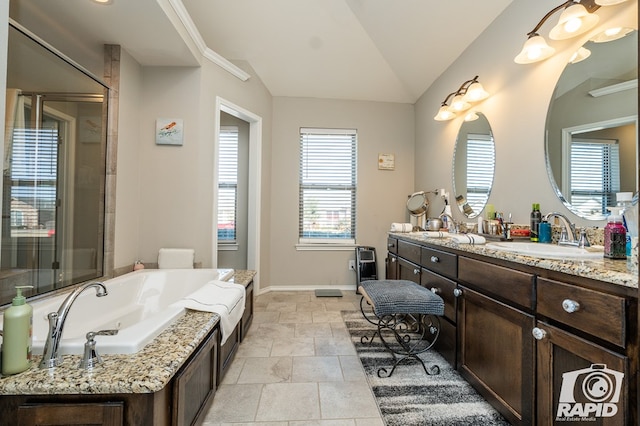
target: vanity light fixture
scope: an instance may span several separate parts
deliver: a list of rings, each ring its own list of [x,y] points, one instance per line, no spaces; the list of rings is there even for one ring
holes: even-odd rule
[[[597,34],[589,40],[598,43],[613,41],[621,38],[635,30],[633,28],[623,27],[616,27],[612,28],[609,28]]]
[[[91,0],[95,3],[97,3],[103,5],[108,5],[112,3],[114,1],[112,0]]]
[[[489,94],[478,81],[478,76],[473,77],[475,78],[466,81],[460,86],[458,90],[447,95],[434,119],[437,121],[444,121],[452,119],[456,117],[458,113],[462,112],[470,108],[474,102],[478,102],[487,98]],[[451,99],[451,105],[447,104]]]
[[[586,59],[591,55],[591,51],[590,50],[583,47],[580,47],[571,57],[569,61],[569,63],[574,64]]]
[[[602,6],[608,6],[624,2],[625,0],[568,0],[548,12],[538,23],[533,30],[527,33],[528,38],[523,47],[522,51],[515,57],[514,61],[519,64],[527,64],[541,61],[550,57],[555,53],[555,49],[547,44],[544,38],[538,32],[544,23],[553,15],[558,11],[563,10],[556,25],[551,30],[548,37],[553,40],[563,40],[571,38],[590,30],[597,25],[599,18],[594,12]]]

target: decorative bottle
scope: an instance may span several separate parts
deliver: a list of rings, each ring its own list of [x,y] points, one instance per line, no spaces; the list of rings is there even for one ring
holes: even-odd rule
[[[32,324],[33,308],[28,304],[26,304],[26,299],[22,294],[22,288],[32,288],[32,286],[17,286],[17,295],[13,298],[11,306],[4,311],[3,332],[2,373],[5,376],[19,373],[28,369],[30,365],[32,338]]]
[[[532,203],[532,211],[530,217],[530,241],[535,242],[539,242],[539,225],[542,219],[542,216],[540,210],[540,203]]]
[[[626,259],[626,230],[623,224],[619,209],[620,208],[609,208],[612,212],[607,219],[607,224],[604,229],[604,257],[612,259]]]

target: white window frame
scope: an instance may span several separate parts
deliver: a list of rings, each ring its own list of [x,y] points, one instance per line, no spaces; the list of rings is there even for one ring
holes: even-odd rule
[[[219,141],[219,147],[220,151],[218,159],[218,219],[217,223],[221,224],[221,214],[222,212],[220,199],[223,188],[235,188],[235,195],[233,219],[235,239],[221,239],[220,237],[218,228],[216,226],[216,232],[218,236],[218,248],[221,250],[238,250],[237,236],[238,230],[237,228],[238,222],[238,154],[239,150],[238,137],[239,130],[237,126],[220,126]],[[223,146],[223,134],[231,132],[235,132],[236,136],[235,159],[235,182],[223,180],[223,174],[221,173],[223,166],[222,162],[224,158],[222,150]]]
[[[353,250],[356,244],[356,207],[357,185],[357,129],[308,128],[300,128],[300,159],[299,182],[299,196],[298,205],[299,209],[297,250]],[[349,217],[351,232],[350,238],[341,238],[303,237],[304,190],[315,189],[343,189],[351,191],[350,204],[350,217]],[[305,134],[316,135],[331,135],[342,136],[347,135],[352,138],[353,144],[349,147],[351,170],[344,169],[350,173],[350,182],[318,182],[312,183],[304,181],[304,168],[305,158],[309,158],[309,153],[304,152]]]

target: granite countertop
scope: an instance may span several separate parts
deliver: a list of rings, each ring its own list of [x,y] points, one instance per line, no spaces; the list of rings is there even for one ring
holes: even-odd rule
[[[459,244],[447,238],[431,238],[424,236],[424,232],[412,232],[410,233],[390,233],[391,236],[406,240],[431,244],[454,249],[459,251],[468,252],[540,268],[611,283],[632,288],[638,288],[638,270],[633,267],[630,261],[605,259],[607,258],[591,260],[561,260],[545,259],[490,249],[482,245]]]
[[[83,354],[63,356],[63,364],[53,369],[38,369],[41,356],[34,356],[29,370],[19,374],[0,378],[0,395],[84,394],[151,393],[159,391],[166,386],[178,370],[212,329],[219,323],[220,317],[214,313],[187,310],[184,315],[180,317],[151,342],[136,354],[116,355],[101,355],[104,362],[89,370],[77,368]],[[230,282],[246,285],[255,277],[255,271],[235,270]]]

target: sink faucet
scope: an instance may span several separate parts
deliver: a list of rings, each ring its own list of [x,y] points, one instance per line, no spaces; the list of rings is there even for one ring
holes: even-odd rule
[[[543,220],[548,221],[552,217],[557,217],[560,221],[563,227],[560,239],[558,242],[559,245],[578,245],[578,240],[576,237],[575,226],[570,222],[566,216],[558,212],[550,212],[544,216]]]
[[[447,225],[449,230],[453,233],[458,233],[459,229],[458,230],[458,225],[451,215],[447,213],[442,213],[439,215],[439,219],[443,219],[445,216],[447,219],[448,225]]]
[[[61,305],[57,312],[52,312],[48,314],[49,326],[49,330],[45,344],[43,356],[38,368],[52,368],[58,366],[62,363],[62,357],[58,354],[60,341],[62,336],[65,321],[72,305],[78,296],[84,291],[89,288],[94,287],[96,292],[96,297],[102,297],[108,294],[106,287],[101,282],[93,282],[84,284],[75,288],[73,292],[68,295]]]

